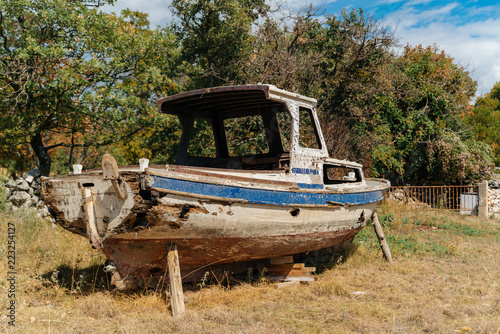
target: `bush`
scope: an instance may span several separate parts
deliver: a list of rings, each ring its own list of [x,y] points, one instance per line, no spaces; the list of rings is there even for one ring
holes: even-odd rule
[[[449,184],[468,184],[483,180],[491,175],[494,167],[491,147],[482,142],[471,140],[462,141],[455,133],[446,130],[440,137],[427,143],[428,163],[428,170],[434,179],[440,179]]]

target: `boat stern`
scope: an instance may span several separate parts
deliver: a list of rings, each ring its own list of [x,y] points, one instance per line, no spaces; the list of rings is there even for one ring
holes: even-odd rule
[[[123,173],[119,178],[110,179],[105,173],[99,171],[80,174],[55,177],[42,177],[42,195],[46,204],[52,211],[57,223],[67,230],[88,238],[93,246],[97,248],[103,248],[103,241],[111,236],[127,230],[136,221],[138,208],[134,198],[139,193],[140,173],[136,172]]]

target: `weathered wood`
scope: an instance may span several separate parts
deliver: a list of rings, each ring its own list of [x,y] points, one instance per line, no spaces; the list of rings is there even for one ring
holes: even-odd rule
[[[393,262],[391,253],[380,224],[377,213],[375,211],[372,216],[372,224],[379,241],[384,257],[388,262],[392,264]]]
[[[284,282],[274,285],[278,288],[292,286],[297,283],[301,283],[305,284],[312,281],[314,281],[318,278],[312,274],[316,271],[316,267],[305,267],[305,263],[293,263],[293,256],[285,256],[283,257],[270,259],[271,265],[267,268],[267,272],[270,274],[265,277],[272,281],[279,281]]]
[[[128,194],[125,185],[125,181],[121,180],[123,179],[120,179],[116,180],[111,180],[114,189],[117,195],[117,197],[123,200],[127,198]]]
[[[178,316],[185,312],[185,307],[184,300],[180,267],[177,246],[176,244],[172,244],[169,246],[167,246],[168,269],[170,281],[170,296],[172,312],[173,316]]]
[[[115,180],[119,179],[119,175],[118,166],[116,161],[114,157],[108,154],[104,154],[102,158],[102,162],[101,167],[102,165],[103,175],[104,179],[109,180]]]
[[[316,267],[305,267],[305,263],[280,263],[278,264],[271,264],[271,266],[267,268],[269,275],[265,277],[272,281],[281,281],[285,283],[281,285],[279,284],[275,286],[278,288],[294,285],[289,282],[305,283],[314,281],[318,278],[312,274],[316,271]],[[293,261],[293,256],[271,259],[275,262],[284,262]]]
[[[86,225],[87,236],[90,240],[94,248],[103,248],[102,241],[100,237],[96,222],[95,216],[93,196],[91,189],[81,186],[82,195],[83,209],[84,217]]]
[[[317,276],[313,275],[309,275],[307,276],[266,276],[266,278],[270,280],[281,281],[291,281],[310,282],[315,281],[317,280]]]
[[[106,180],[111,180],[114,189],[119,199],[126,199],[128,195],[126,190],[125,183],[120,177],[120,173],[119,172],[117,163],[113,156],[108,154],[104,154],[102,158],[102,162],[103,178]]]
[[[286,264],[272,264],[272,266],[267,269],[300,269],[305,268],[305,264],[303,263],[288,263]]]

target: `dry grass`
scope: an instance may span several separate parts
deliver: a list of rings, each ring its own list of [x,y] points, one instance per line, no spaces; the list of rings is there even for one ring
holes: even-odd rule
[[[102,271],[105,258],[97,251],[92,250],[86,240],[36,218],[31,214],[0,214],[0,257],[6,258],[7,222],[16,222],[17,262],[17,303],[16,328],[8,327],[4,311],[0,317],[0,331],[11,333],[221,333],[486,333],[500,333],[500,224],[495,221],[483,221],[475,217],[465,217],[452,213],[427,213],[406,211],[400,207],[383,206],[378,212],[396,263],[391,266],[384,261],[371,228],[365,228],[356,239],[348,255],[339,256],[320,266],[322,271],[317,282],[292,288],[276,289],[262,281],[232,285],[228,287],[226,283],[208,285],[204,287],[186,286],[186,314],[173,319],[163,293],[148,290],[127,294],[110,291],[107,278]],[[7,305],[6,283],[3,276],[0,282],[0,305]],[[1,262],[0,271],[7,272],[6,263]]]

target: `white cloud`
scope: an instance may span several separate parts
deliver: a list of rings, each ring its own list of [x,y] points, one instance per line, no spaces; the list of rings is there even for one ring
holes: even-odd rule
[[[124,9],[128,8],[142,12],[147,13],[150,22],[150,26],[153,28],[157,26],[165,26],[171,22],[172,18],[172,13],[169,7],[170,5],[170,0],[120,0],[115,2],[115,6],[104,6],[103,10],[107,12],[114,12],[118,14]]]
[[[405,5],[399,10],[395,12],[389,14],[383,19],[388,25],[393,27],[398,26],[402,28],[408,28],[419,25],[417,26],[428,24],[432,22],[439,21],[446,17],[448,17],[452,10],[456,8],[459,5],[455,3],[452,3],[439,8],[435,8],[427,10],[418,10],[414,7]]]
[[[491,19],[483,21],[470,22],[457,25],[441,19],[440,15],[446,15],[452,7],[445,6],[435,10],[431,10],[418,13],[411,8],[407,8],[391,15],[386,18],[385,23],[395,29],[401,44],[417,45],[421,44],[425,46],[436,44],[442,50],[455,59],[455,63],[466,67],[472,78],[478,82],[478,88],[477,95],[488,93],[496,82],[500,81],[500,28],[500,19]]]

